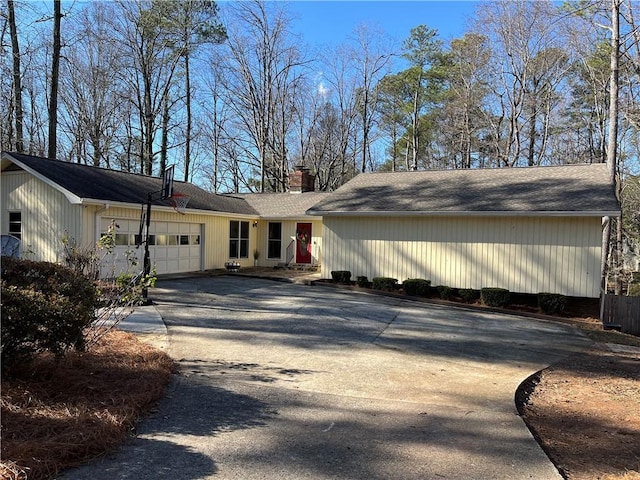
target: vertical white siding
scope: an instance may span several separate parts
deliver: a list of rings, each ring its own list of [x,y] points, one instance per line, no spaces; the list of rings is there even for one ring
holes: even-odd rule
[[[504,287],[514,292],[533,293],[547,291],[582,297],[598,297],[601,242],[601,219],[596,217],[498,217],[401,217],[397,218],[375,217],[324,217],[324,248],[322,276],[329,279],[331,270],[350,270],[353,276],[364,275],[368,277],[387,276],[396,278],[401,282],[407,278],[429,278],[433,285],[447,285],[458,288]]]
[[[1,229],[3,234],[8,233],[8,211],[20,211],[22,215],[22,255],[26,258],[42,261],[56,262],[60,260],[62,251],[62,236],[69,235],[81,243],[84,227],[85,207],[78,205],[73,205],[58,191],[24,171],[4,171],[1,176]]]
[[[245,218],[196,214],[189,213],[185,215],[167,211],[156,210],[152,208],[151,223],[167,222],[189,224],[200,224],[203,230],[201,240],[203,257],[203,268],[206,270],[220,268],[224,268],[224,264],[229,260],[229,223],[231,219],[247,221],[252,224],[254,220]],[[129,219],[136,222],[140,220],[140,209],[113,207],[101,214],[102,219]],[[253,266],[253,252],[257,244],[257,229],[250,226],[249,259],[237,259],[243,267]]]

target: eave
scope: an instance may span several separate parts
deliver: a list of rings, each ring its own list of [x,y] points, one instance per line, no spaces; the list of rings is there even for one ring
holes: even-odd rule
[[[614,211],[348,211],[321,211],[310,209],[305,213],[310,216],[336,217],[443,217],[447,216],[464,217],[603,217],[608,216],[617,217],[621,215],[620,210]]]

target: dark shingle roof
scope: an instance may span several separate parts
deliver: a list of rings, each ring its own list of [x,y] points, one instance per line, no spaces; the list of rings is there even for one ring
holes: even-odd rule
[[[572,166],[431,171],[360,174],[313,207],[307,213],[314,215],[370,215],[391,214],[420,215],[431,214],[435,215],[462,214],[478,215],[535,213],[540,214],[590,214],[617,215],[620,210],[605,164],[571,165]]]
[[[234,195],[246,200],[252,208],[256,210],[261,217],[266,218],[297,218],[306,216],[306,211],[322,200],[327,198],[330,193],[326,192],[306,192],[304,193],[264,193],[242,194],[236,194]]]
[[[160,178],[112,170],[15,153],[6,153],[8,157],[17,161],[19,166],[24,166],[85,201],[116,202],[128,204],[146,204],[148,192],[160,192],[162,185]],[[191,196],[187,206],[189,210],[213,211],[240,214],[256,215],[256,211],[243,199],[210,193],[190,183],[174,181],[174,191]],[[154,198],[153,205],[172,206],[168,200],[158,200]]]

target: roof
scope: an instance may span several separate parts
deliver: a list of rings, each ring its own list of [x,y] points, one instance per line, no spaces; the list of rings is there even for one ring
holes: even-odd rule
[[[242,194],[234,194],[234,195],[247,201],[250,206],[263,218],[298,218],[306,216],[306,211],[321,201],[327,198],[332,193],[326,192],[305,192],[303,193],[264,193]]]
[[[523,215],[594,216],[619,215],[620,209],[608,173],[606,164],[581,164],[567,166],[488,169],[440,170],[388,173],[370,173],[360,174],[310,209],[306,214],[327,216],[336,215],[364,216],[369,215],[482,215]]]
[[[147,202],[149,192],[160,192],[162,185],[161,178],[107,169],[16,153],[3,153],[3,170],[7,159],[63,193],[71,203],[104,203],[143,204]],[[208,192],[190,183],[174,181],[174,192],[185,194],[191,197],[187,206],[187,210],[198,210],[239,214],[256,215],[256,211],[243,199]],[[170,207],[171,203],[167,200],[154,199],[153,205]]]

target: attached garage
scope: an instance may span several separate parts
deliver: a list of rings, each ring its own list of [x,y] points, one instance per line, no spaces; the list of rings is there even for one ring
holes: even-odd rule
[[[152,221],[150,227],[149,248],[151,264],[155,266],[157,274],[190,272],[203,270],[203,237],[204,225],[196,223],[158,221]],[[116,266],[116,271],[121,271],[127,268],[128,258],[135,257],[139,265],[143,263],[144,251],[144,246],[137,247],[140,242],[138,237],[139,229],[139,221],[120,218],[112,218],[102,217],[101,222],[101,234],[106,233],[112,221],[116,223],[118,227],[115,236],[116,247],[110,258],[104,264]]]
[[[3,234],[14,233],[19,228],[23,251],[30,259],[61,263],[64,257],[63,238],[72,239],[82,249],[92,249],[113,221],[117,226],[115,233],[115,251],[101,261],[100,276],[116,276],[127,269],[129,255],[137,259],[136,269],[142,269],[144,254],[144,245],[137,247],[140,228],[141,206],[146,206],[150,192],[152,199],[149,234],[149,249],[151,264],[158,274],[190,272],[221,268],[230,260],[238,261],[244,266],[254,265],[250,253],[236,258],[230,258],[230,223],[240,221],[250,224],[258,223],[259,214],[241,198],[213,194],[187,182],[174,182],[174,191],[190,197],[185,212],[181,214],[174,210],[169,200],[160,200],[161,178],[153,177],[65,162],[15,153],[3,153],[0,222]],[[258,244],[257,229],[250,229],[246,251],[252,253]]]

